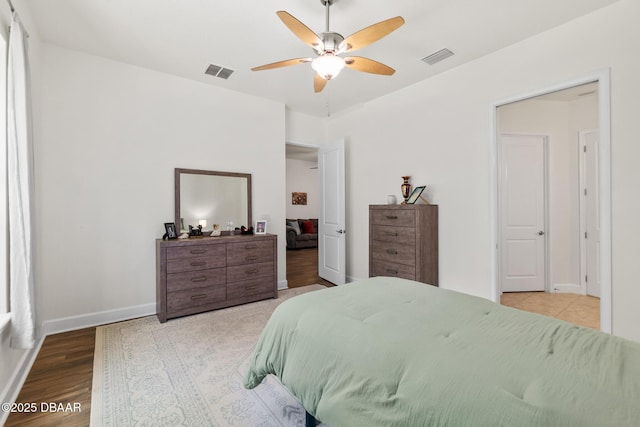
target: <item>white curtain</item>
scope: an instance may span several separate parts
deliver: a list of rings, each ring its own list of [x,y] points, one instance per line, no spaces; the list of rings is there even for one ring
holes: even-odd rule
[[[35,341],[34,302],[34,285],[32,235],[33,223],[32,216],[32,173],[31,110],[29,84],[29,74],[27,50],[27,35],[16,13],[14,12],[10,30],[8,54],[7,87],[7,169],[9,220],[9,253],[11,332],[11,347],[16,348],[33,348]]]

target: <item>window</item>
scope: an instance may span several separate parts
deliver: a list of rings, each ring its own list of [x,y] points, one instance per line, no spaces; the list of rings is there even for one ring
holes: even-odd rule
[[[5,35],[0,33],[0,252],[0,329],[4,326],[9,308],[9,289],[7,253],[7,203],[6,160],[7,150],[6,107],[7,45]]]

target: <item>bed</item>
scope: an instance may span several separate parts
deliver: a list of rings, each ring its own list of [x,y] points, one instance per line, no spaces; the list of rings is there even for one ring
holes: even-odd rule
[[[274,311],[259,340],[244,380],[245,388],[255,388],[271,373],[301,402],[307,412],[330,427],[379,426],[636,426],[640,425],[640,344],[554,319],[510,308],[479,298],[403,279],[376,277],[338,287],[306,293],[284,302]]]

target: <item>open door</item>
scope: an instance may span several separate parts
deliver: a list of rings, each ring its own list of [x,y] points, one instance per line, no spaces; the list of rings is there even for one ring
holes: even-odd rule
[[[344,141],[342,140],[333,145],[320,147],[318,154],[318,164],[320,192],[320,204],[318,240],[319,276],[324,279],[336,285],[346,284],[346,246],[345,223],[345,176]]]

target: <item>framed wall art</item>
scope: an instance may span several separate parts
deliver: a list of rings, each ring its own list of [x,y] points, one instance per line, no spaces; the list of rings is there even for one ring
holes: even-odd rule
[[[307,193],[305,192],[293,192],[292,195],[292,204],[295,205],[307,205]]]

